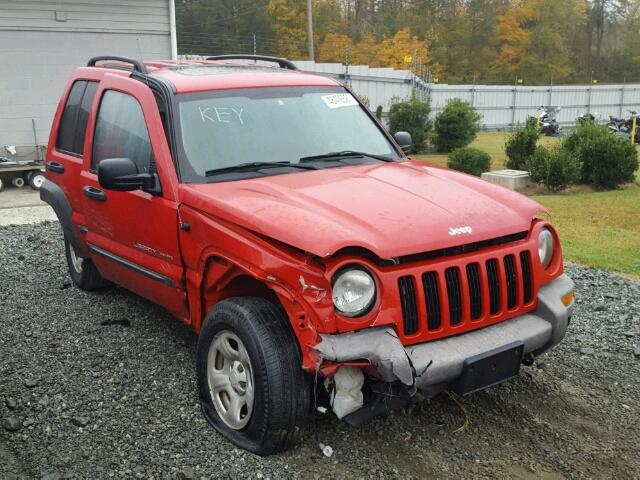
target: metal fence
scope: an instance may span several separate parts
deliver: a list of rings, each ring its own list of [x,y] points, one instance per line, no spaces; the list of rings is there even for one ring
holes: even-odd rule
[[[523,86],[463,85],[437,85],[429,86],[431,103],[434,114],[441,110],[450,98],[460,98],[471,103],[483,117],[482,123],[485,129],[511,129],[515,124],[524,122],[529,115],[534,115],[537,108],[541,106],[555,106],[561,108],[556,118],[560,124],[566,126],[575,124],[576,118],[585,113],[593,113],[598,121],[607,121],[609,116],[622,117],[628,114],[629,110],[636,111],[640,109],[640,85],[620,85],[591,86],[587,85],[532,87]]]
[[[442,110],[450,99],[457,98],[467,101],[482,115],[483,129],[507,129],[524,122],[529,115],[534,115],[539,106],[555,106],[561,108],[557,118],[561,125],[573,125],[579,115],[590,112],[601,121],[607,121],[609,116],[624,117],[631,110],[640,111],[640,84],[546,86],[496,85],[453,85],[428,83],[417,77],[410,70],[396,70],[388,68],[370,68],[366,66],[347,66],[337,63],[317,63],[309,61],[295,61],[299,68],[328,75],[349,84],[358,95],[367,99],[373,111],[380,105],[386,113],[394,99],[407,99],[414,93],[421,98],[430,100],[433,117]]]

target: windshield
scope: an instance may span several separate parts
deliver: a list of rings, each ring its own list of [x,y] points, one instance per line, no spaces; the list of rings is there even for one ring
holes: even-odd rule
[[[216,91],[177,95],[177,131],[182,182],[193,183],[230,180],[304,171],[308,169],[325,168],[398,159],[399,155],[382,131],[351,94],[341,87],[289,87],[285,88],[258,88]],[[356,153],[383,157],[378,159]]]

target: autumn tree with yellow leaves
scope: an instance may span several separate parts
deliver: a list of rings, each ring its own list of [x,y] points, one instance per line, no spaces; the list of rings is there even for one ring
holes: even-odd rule
[[[319,48],[318,57],[318,62],[332,62],[347,63],[349,54],[353,55],[354,48],[353,43],[350,37],[346,35],[338,33],[328,33],[325,37]]]
[[[492,65],[494,69],[525,77],[531,82],[538,83],[567,80],[573,72],[572,53],[566,37],[586,20],[586,2],[571,0],[521,0],[497,19],[497,34],[500,44],[500,51]]]
[[[270,0],[266,7],[266,13],[271,18],[273,31],[275,38],[275,48],[281,56],[294,59],[304,58],[305,53],[305,48],[307,35],[306,30],[306,12],[304,8],[304,2],[297,0]]]
[[[401,69],[410,67],[412,63],[419,62],[424,64],[428,62],[427,46],[425,41],[411,34],[409,28],[400,29],[393,37],[383,39],[378,47],[376,51],[377,55],[376,66],[380,66],[391,67]]]
[[[640,56],[637,39],[640,26],[640,0],[313,0],[315,60],[406,69],[420,65],[446,83],[512,83],[517,76],[526,84],[543,84],[563,82],[588,82],[592,77],[601,81],[640,81]],[[225,53],[260,53],[287,57],[296,60],[307,59],[306,2],[302,0],[181,0],[177,5],[178,42],[180,53],[218,54]]]
[[[399,31],[392,37],[388,38],[384,37],[380,42],[376,42],[374,37],[370,35],[363,37],[361,41],[354,45],[350,37],[342,34],[328,34],[320,46],[318,61],[323,62],[343,62],[347,60],[352,64],[362,64],[374,67],[389,67],[401,69],[410,68],[414,63],[414,59],[425,65],[428,61],[428,54],[426,42],[411,34],[410,29],[406,28]]]

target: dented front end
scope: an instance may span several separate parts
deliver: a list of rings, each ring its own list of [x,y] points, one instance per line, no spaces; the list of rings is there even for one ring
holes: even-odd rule
[[[511,365],[502,376],[506,379],[519,369],[520,362],[529,360],[555,345],[564,337],[573,307],[573,283],[563,272],[562,256],[555,232],[548,223],[535,219],[529,231],[474,244],[384,262],[370,257],[339,256],[328,261],[325,275],[328,281],[346,266],[359,265],[369,271],[375,280],[377,296],[372,308],[357,318],[345,316],[334,309],[329,316],[337,331],[319,333],[319,342],[311,347],[317,371],[331,376],[344,365],[353,377],[353,368],[359,368],[368,378],[401,385],[409,392],[419,389],[431,395],[449,387],[468,394],[471,385],[491,386],[501,380],[499,376],[468,380],[468,364],[480,361],[512,362],[504,352],[512,350],[517,366]],[[542,229],[550,230],[557,246],[547,267],[540,263],[538,249],[539,235]],[[340,392],[338,380],[333,393],[335,399]],[[338,416],[346,415],[344,408],[339,407]],[[464,376],[467,386],[461,387],[460,380]],[[307,289],[315,287],[305,283]]]
[[[505,358],[510,348],[518,365],[558,343],[564,336],[573,306],[573,282],[563,274],[562,255],[556,233],[547,222],[535,218],[524,231],[467,243],[454,235],[448,240],[455,245],[432,251],[383,259],[366,248],[343,248],[329,255],[321,256],[245,228],[211,213],[184,205],[180,209],[181,220],[193,226],[188,234],[180,233],[187,273],[186,278],[191,323],[198,331],[205,313],[218,301],[231,296],[265,296],[279,303],[287,315],[299,345],[303,368],[308,374],[324,379],[330,398],[330,404],[339,417],[349,417],[369,401],[373,392],[384,392],[384,405],[390,405],[390,398],[409,397],[420,389],[431,395],[445,388],[457,388],[461,377],[468,378],[469,365],[474,362]],[[375,296],[361,311],[343,313],[336,306],[336,278],[353,269],[366,273],[374,284]],[[551,259],[543,267],[539,255],[539,235],[546,228],[557,245]],[[469,385],[490,385],[496,378],[471,379],[461,393],[470,391]],[[216,238],[216,247],[211,246],[211,238]],[[505,380],[513,368],[502,375]]]
[[[344,334],[332,335],[321,335],[322,341],[315,346],[323,361],[348,362],[363,359],[376,366],[380,378],[388,382],[399,382],[410,387],[414,386],[430,393],[437,393],[461,375],[466,359],[516,343],[523,343],[523,357],[532,354],[536,356],[559,343],[564,337],[573,308],[573,300],[567,304],[562,300],[572,293],[574,284],[565,274],[539,289],[537,307],[534,311],[517,316],[507,321],[461,335],[408,346],[404,345],[392,327],[372,328]]]

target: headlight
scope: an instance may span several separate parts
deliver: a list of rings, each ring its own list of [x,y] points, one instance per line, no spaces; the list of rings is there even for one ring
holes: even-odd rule
[[[334,278],[332,291],[334,307],[343,315],[350,317],[355,317],[363,315],[370,309],[374,302],[376,297],[376,286],[373,277],[361,267],[347,267],[347,269],[341,270]]]
[[[554,247],[554,239],[552,233],[548,229],[544,228],[539,232],[538,243],[538,248],[539,258],[542,265],[545,269],[549,266],[553,257]]]

